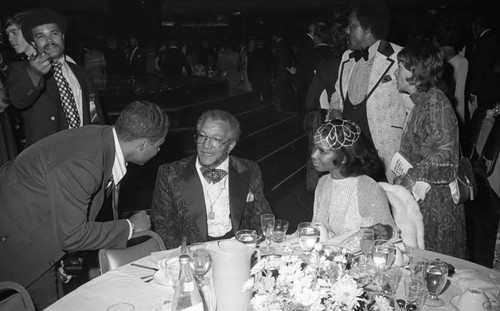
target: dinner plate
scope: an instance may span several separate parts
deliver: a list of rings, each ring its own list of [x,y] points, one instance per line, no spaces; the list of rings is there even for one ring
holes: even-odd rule
[[[461,310],[457,305],[456,307],[456,303],[457,303],[459,299],[459,295],[457,295],[453,297],[450,300],[450,304],[455,310],[460,311],[464,311],[466,310]]]
[[[158,271],[154,273],[153,278],[155,282],[161,285],[168,286],[170,286],[170,284],[162,272],[163,271]]]

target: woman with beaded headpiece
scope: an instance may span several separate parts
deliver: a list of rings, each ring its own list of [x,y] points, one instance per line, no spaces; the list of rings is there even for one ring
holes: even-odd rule
[[[333,235],[340,235],[360,228],[381,224],[395,226],[390,210],[388,200],[382,187],[371,177],[384,172],[383,164],[372,144],[367,143],[358,125],[349,120],[339,119],[333,119],[320,126],[314,135],[314,147],[311,157],[315,169],[320,172],[329,172],[319,179],[315,192],[313,222],[319,222],[326,226]]]

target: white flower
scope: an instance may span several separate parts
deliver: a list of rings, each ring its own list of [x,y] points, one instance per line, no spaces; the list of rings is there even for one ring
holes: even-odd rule
[[[381,296],[376,296],[375,299],[375,303],[372,307],[371,310],[382,311],[391,311],[393,310],[389,302],[385,297]]]
[[[347,305],[347,310],[351,310],[354,308],[359,306],[359,302],[363,300],[360,296],[363,294],[363,290],[360,288],[358,288],[358,285],[354,279],[349,275],[344,275],[337,280],[337,282],[332,285],[332,300],[334,300],[336,305]]]

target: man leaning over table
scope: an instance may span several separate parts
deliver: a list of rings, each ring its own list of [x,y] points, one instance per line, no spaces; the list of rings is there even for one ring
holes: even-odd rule
[[[142,165],[156,155],[167,134],[169,121],[167,116],[157,105],[144,101],[136,101],[123,110],[114,126],[93,125],[60,132],[45,138],[26,149],[9,163],[0,168],[0,281],[15,281],[26,287],[38,308],[43,309],[58,299],[61,286],[56,273],[60,261],[66,252],[107,248],[123,248],[134,232],[149,230],[151,225],[149,217],[145,212],[136,213],[129,218],[104,222],[94,222],[107,193],[125,176],[127,162]]]
[[[187,237],[187,244],[229,238],[233,237],[238,229],[260,229],[260,215],[264,213],[271,213],[270,206],[264,196],[262,178],[257,163],[230,155],[237,143],[240,135],[240,125],[238,120],[229,112],[218,110],[210,110],[203,113],[198,120],[195,138],[197,145],[197,155],[164,165],[159,167],[154,193],[151,214],[154,229],[164,240],[167,248],[174,248],[179,246],[183,237]]]

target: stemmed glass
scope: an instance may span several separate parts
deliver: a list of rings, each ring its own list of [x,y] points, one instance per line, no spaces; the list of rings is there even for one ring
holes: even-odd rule
[[[437,259],[430,262],[426,269],[425,274],[425,279],[430,298],[427,299],[425,304],[432,307],[439,307],[444,305],[443,299],[438,297],[440,293],[444,287],[447,281],[448,267],[447,263]]]
[[[261,225],[263,233],[266,239],[266,245],[267,246],[262,249],[261,248],[262,253],[267,254],[273,253],[274,249],[270,246],[271,244],[271,238],[272,236],[275,223],[275,218],[274,214],[264,214],[262,215],[261,216]]]
[[[211,257],[209,253],[206,249],[197,249],[193,252],[192,257],[192,259],[191,263],[193,267],[193,271],[196,278],[198,282],[203,283],[204,277],[209,270],[210,270],[212,266],[212,262]]]
[[[315,245],[319,241],[320,235],[320,231],[314,225],[309,222],[303,222],[298,225],[298,229],[299,243],[301,247],[304,251],[307,254],[311,252]]]
[[[363,252],[363,259],[362,264],[358,265],[360,268],[365,270],[369,268],[368,261],[368,257],[372,248],[374,241],[374,231],[373,229],[365,228],[361,228],[360,231],[361,235],[360,244],[361,251]]]

